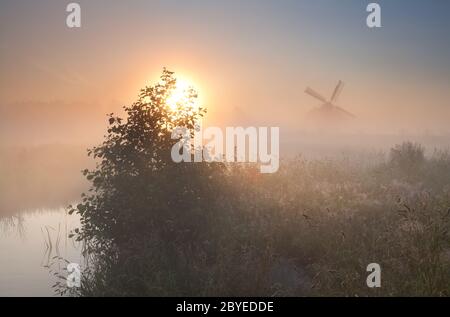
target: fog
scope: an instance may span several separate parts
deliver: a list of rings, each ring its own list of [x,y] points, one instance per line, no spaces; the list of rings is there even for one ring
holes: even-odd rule
[[[31,146],[5,146],[0,149],[0,172],[2,176],[0,180],[0,216],[7,216],[16,215],[21,212],[39,209],[65,207],[69,204],[78,201],[82,192],[86,190],[87,184],[81,173],[82,168],[89,168],[93,166],[92,162],[87,159],[85,148],[81,146],[55,144],[51,145]]]
[[[81,173],[83,169],[93,167],[95,162],[87,156],[87,149],[100,143],[106,130],[107,113],[114,111],[120,113],[120,106],[96,107],[94,103],[72,103],[56,101],[52,102],[20,102],[2,105],[0,120],[1,141],[0,152],[0,172],[2,176],[0,182],[0,214],[11,215],[22,211],[39,208],[55,208],[67,205],[78,200],[81,193],[87,189],[87,183]],[[270,126],[280,125],[280,142],[281,160],[300,155],[308,159],[357,157],[361,158],[375,154],[385,157],[391,147],[404,141],[412,141],[422,144],[429,155],[436,149],[449,149],[450,139],[449,134],[434,132],[417,123],[409,125],[409,130],[394,132],[396,126],[391,126],[391,131],[385,127],[389,122],[380,123],[380,128],[366,133],[362,126],[357,126],[359,116],[351,123],[338,127],[333,131],[330,127],[293,125],[278,119],[275,113],[272,124],[268,118],[262,119],[263,115],[252,117],[236,109],[237,116],[222,117],[222,126],[235,122],[235,126],[256,126],[260,124]],[[211,125],[215,122],[207,117],[206,123]]]

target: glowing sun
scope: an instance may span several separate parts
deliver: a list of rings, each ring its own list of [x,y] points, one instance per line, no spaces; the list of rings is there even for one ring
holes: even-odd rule
[[[175,87],[168,98],[166,100],[167,104],[173,112],[188,108],[192,108],[192,110],[196,110],[199,108],[199,104],[197,98],[189,98],[190,90],[192,89],[195,91],[194,85],[188,81],[183,79],[177,78]]]

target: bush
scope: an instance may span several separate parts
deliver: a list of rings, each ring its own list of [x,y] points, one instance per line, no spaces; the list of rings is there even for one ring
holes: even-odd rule
[[[405,142],[391,149],[390,154],[390,163],[392,167],[397,169],[405,174],[416,173],[422,167],[425,162],[424,148],[420,144],[409,142]]]

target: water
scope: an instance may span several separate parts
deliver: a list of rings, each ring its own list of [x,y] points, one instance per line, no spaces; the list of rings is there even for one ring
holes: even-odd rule
[[[62,261],[57,261],[52,257],[59,256],[71,262],[82,264],[83,260],[81,253],[82,245],[68,237],[70,231],[79,226],[79,217],[72,215],[68,215],[64,209],[57,209],[53,210],[40,210],[24,213],[16,218],[0,219],[0,296],[56,296],[51,286],[56,282],[57,278],[53,276],[48,267],[55,271],[59,271],[65,274],[62,270],[66,264]]]

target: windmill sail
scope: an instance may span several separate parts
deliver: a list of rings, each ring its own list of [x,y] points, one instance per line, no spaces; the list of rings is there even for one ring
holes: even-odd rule
[[[316,92],[312,89],[308,87],[307,87],[305,91],[305,93],[306,93],[319,100],[325,103],[327,103],[327,101],[323,96]]]
[[[356,116],[342,108],[338,106],[334,106],[335,109],[346,114],[347,115],[352,117],[356,117]]]
[[[340,80],[339,81],[336,87],[330,100],[331,102],[332,103],[336,102],[343,88],[344,83]]]

